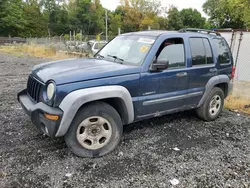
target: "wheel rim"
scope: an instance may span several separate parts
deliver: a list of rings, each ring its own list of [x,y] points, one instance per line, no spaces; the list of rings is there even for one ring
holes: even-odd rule
[[[210,115],[214,116],[218,114],[220,110],[222,101],[220,96],[219,95],[215,95],[211,100],[210,102],[209,111]]]
[[[87,149],[94,150],[99,149],[106,145],[109,141],[111,137],[112,133],[112,129],[111,125],[108,120],[100,116],[92,116],[82,121],[79,125],[77,129],[77,139],[80,144],[85,148]]]

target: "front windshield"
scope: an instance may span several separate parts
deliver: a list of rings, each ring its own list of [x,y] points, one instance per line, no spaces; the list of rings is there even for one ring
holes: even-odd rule
[[[95,57],[101,57],[111,61],[114,61],[126,64],[126,63],[136,65],[140,65],[143,61],[155,40],[156,37],[146,36],[138,36],[124,35],[120,35],[122,36],[118,36],[106,45],[102,50],[98,52]]]

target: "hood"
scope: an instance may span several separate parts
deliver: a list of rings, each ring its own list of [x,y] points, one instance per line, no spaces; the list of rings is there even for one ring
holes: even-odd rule
[[[54,80],[57,85],[69,83],[73,82],[90,80],[94,79],[98,79],[108,77],[119,76],[123,75],[139,73],[141,68],[140,66],[125,65],[98,59],[86,58],[82,58],[78,59],[70,59],[51,62],[37,65],[33,68],[32,73],[34,76],[38,78],[45,83],[50,80]]]

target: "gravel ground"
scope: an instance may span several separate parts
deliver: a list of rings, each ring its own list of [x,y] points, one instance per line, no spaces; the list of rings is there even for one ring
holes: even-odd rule
[[[16,57],[0,53],[0,179],[0,187],[116,187],[180,187],[184,188],[193,187],[250,187],[250,118],[243,115],[231,112],[225,110],[220,118],[214,122],[204,122],[198,119],[192,111],[157,118],[129,125],[124,128],[124,137],[122,142],[114,152],[104,157],[96,159],[90,159],[80,158],[72,154],[65,145],[63,138],[51,139],[43,135],[39,134],[28,118],[21,109],[16,99],[17,92],[25,88],[27,77],[33,65],[47,60],[31,57]],[[175,186],[169,181],[175,179],[179,180]]]

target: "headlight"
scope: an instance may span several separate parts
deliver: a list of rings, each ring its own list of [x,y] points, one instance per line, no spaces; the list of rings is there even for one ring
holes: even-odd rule
[[[51,82],[51,84],[50,82],[47,86],[47,99],[50,100],[52,99],[55,93],[55,84]]]

